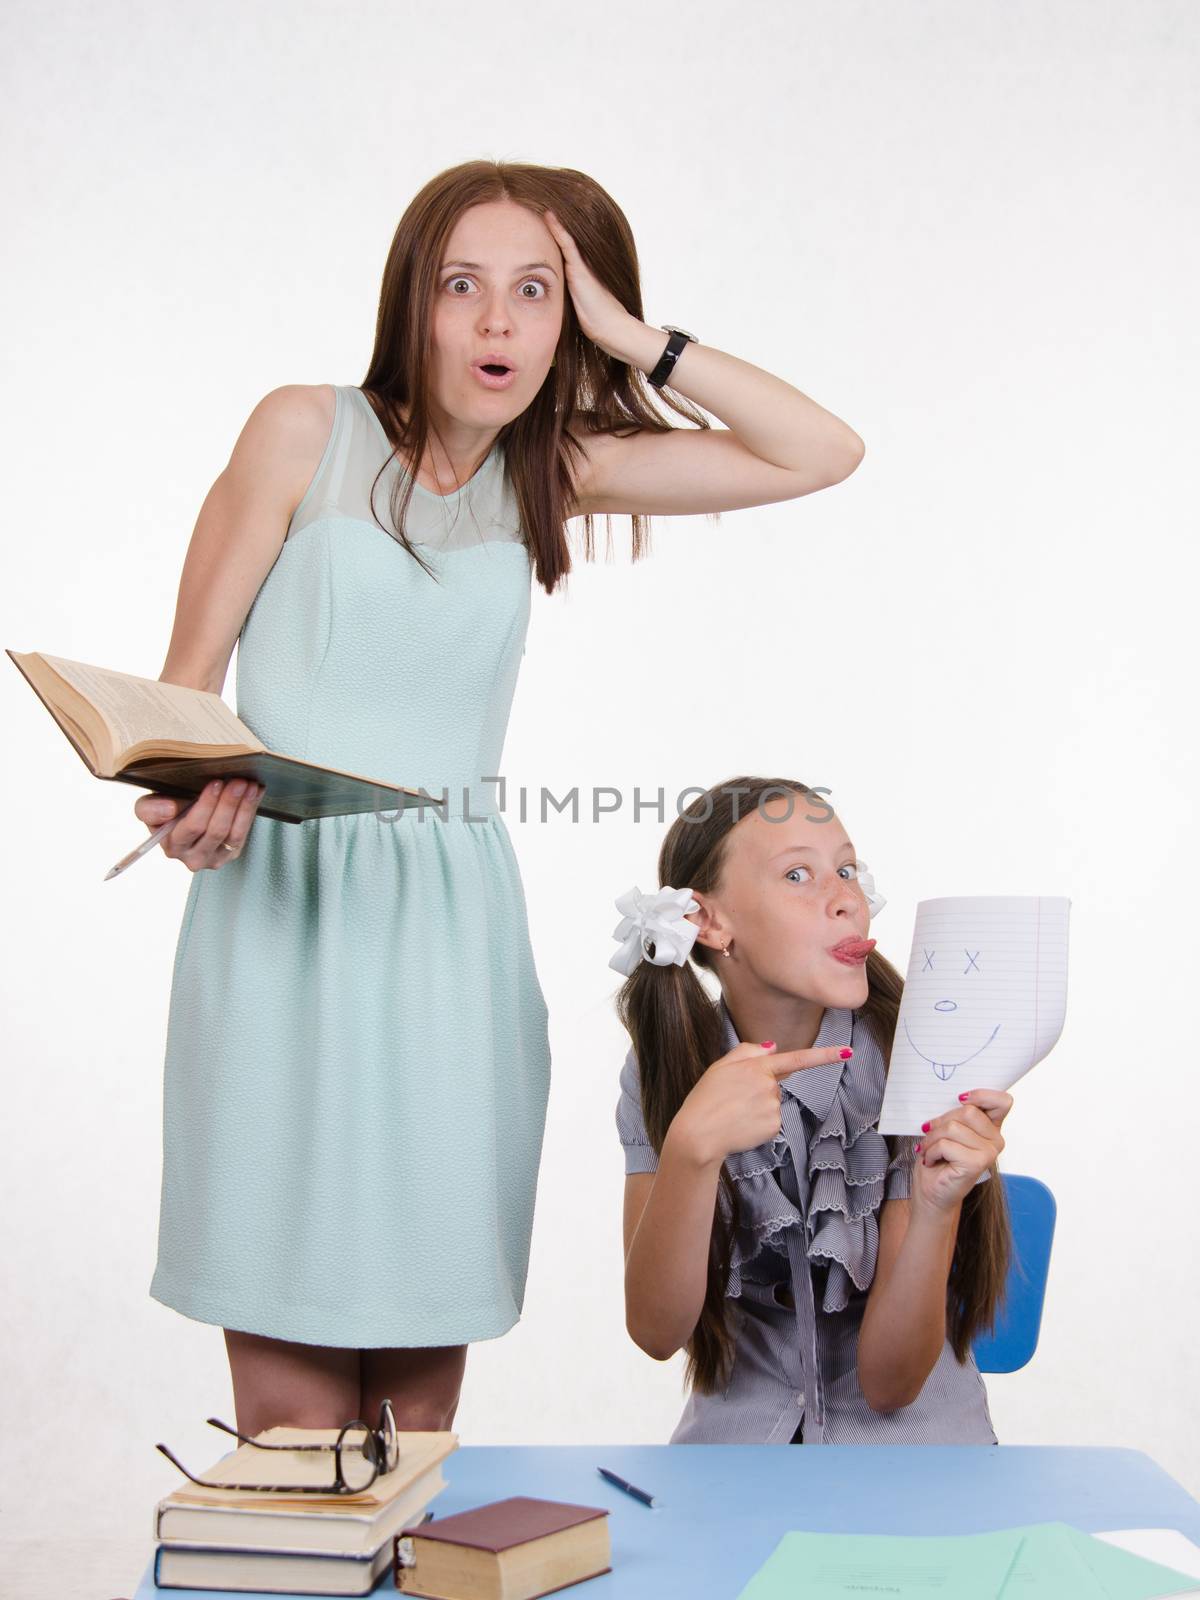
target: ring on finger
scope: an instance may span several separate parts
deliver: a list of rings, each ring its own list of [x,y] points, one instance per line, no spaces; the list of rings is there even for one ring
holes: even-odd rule
[[[221,849],[235,853],[237,848],[237,847],[226,842],[222,842]]]

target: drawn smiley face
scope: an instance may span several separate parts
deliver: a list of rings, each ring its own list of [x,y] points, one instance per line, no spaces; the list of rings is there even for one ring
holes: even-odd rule
[[[972,992],[975,986],[967,983],[972,974],[983,975],[983,950],[921,948],[922,961],[915,979],[910,978],[905,988],[910,992],[917,986],[922,990],[915,1017],[920,1018],[926,1014],[925,994],[928,999],[929,1027],[918,1026],[925,1048],[914,1037],[908,1016],[902,1021],[909,1045],[941,1081],[948,1081],[959,1067],[981,1055],[999,1035],[1001,1023],[990,1026],[979,1012],[978,995]],[[958,998],[948,997],[951,990]]]
[[[926,1120],[956,1106],[958,1089],[985,1088],[1006,1089],[1046,1055],[1060,1037],[1065,1012],[1070,900],[1060,896],[984,896],[940,897],[919,902],[880,1120],[882,1134],[914,1134]]]

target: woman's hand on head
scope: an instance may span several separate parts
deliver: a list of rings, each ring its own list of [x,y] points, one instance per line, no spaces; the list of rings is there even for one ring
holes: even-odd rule
[[[691,1090],[673,1119],[670,1134],[695,1160],[705,1165],[722,1163],[727,1156],[757,1147],[781,1133],[782,1081],[797,1071],[846,1059],[843,1046],[821,1047],[777,1053],[774,1044],[741,1043],[711,1064]]]
[[[1000,1128],[1013,1104],[1012,1096],[1003,1090],[977,1089],[960,1096],[961,1105],[932,1119],[923,1129],[923,1136],[915,1150],[911,1199],[916,1203],[943,1210],[959,1205],[984,1172],[991,1170],[1006,1145]]]
[[[614,354],[619,332],[632,321],[638,321],[601,282],[587,265],[572,236],[561,223],[554,212],[548,208],[542,217],[562,253],[568,288],[581,331],[610,356]]]
[[[166,856],[180,860],[193,872],[206,868],[215,870],[240,855],[265,787],[246,780],[217,780],[202,790],[188,812],[159,842]],[[134,806],[135,814],[152,832],[188,805],[187,801],[154,794],[139,796]]]

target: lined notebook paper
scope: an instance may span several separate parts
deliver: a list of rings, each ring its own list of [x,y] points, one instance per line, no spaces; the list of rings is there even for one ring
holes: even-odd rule
[[[939,898],[920,902],[879,1124],[883,1134],[917,1134],[922,1123],[956,1106],[960,1092],[976,1088],[1007,1089],[1049,1052],[1061,1033],[1066,1006],[1069,900],[1061,897],[988,896]]]

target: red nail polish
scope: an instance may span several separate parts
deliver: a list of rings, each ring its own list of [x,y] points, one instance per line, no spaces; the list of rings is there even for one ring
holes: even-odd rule
[[[960,1102],[968,1100],[969,1096],[969,1092],[967,1093],[963,1093],[958,1096]]]
[[[921,1131],[927,1133],[930,1129],[930,1122],[927,1121],[921,1125]]]
[[[761,1048],[772,1048],[774,1045],[774,1041],[770,1040],[761,1042]]]
[[[914,1148],[914,1153],[919,1154],[923,1147],[921,1144],[917,1144]]]
[[[846,1046],[839,1051],[840,1058],[843,1060],[850,1059],[853,1055],[853,1050]]]

